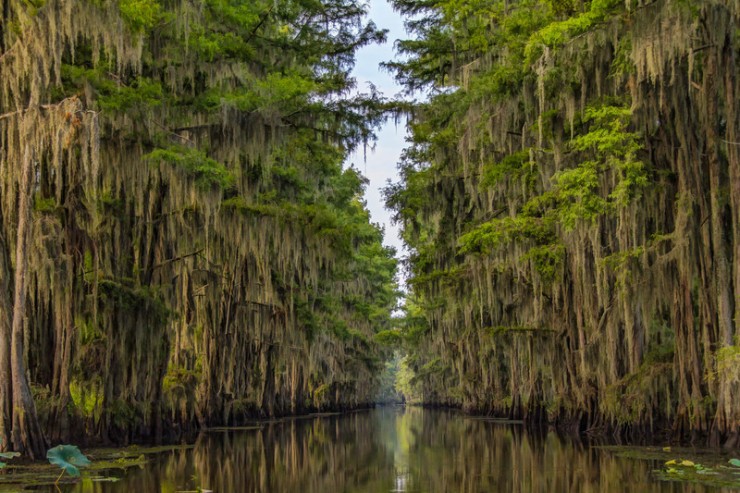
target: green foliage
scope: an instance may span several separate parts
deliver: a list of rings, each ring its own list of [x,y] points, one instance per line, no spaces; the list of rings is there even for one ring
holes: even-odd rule
[[[166,97],[160,82],[141,75],[126,81],[115,75],[105,65],[92,69],[82,66],[63,64],[62,69],[62,77],[65,84],[67,95],[76,91],[78,87],[88,84],[96,94],[96,103],[100,110],[113,113],[122,112],[130,110],[144,110],[159,107]]]
[[[624,106],[607,104],[602,106],[590,107],[585,114],[585,121],[592,124],[589,132],[574,139],[572,144],[575,149],[583,151],[594,150],[605,166],[616,171],[619,177],[617,185],[611,192],[609,197],[616,206],[623,207],[641,195],[642,191],[649,183],[649,177],[646,165],[636,157],[642,147],[640,134],[628,131],[631,115],[631,111]]]
[[[604,257],[603,262],[606,267],[614,271],[621,271],[630,267],[631,260],[639,259],[645,252],[645,248],[641,246],[630,250],[617,252],[608,256]]]
[[[56,199],[52,197],[42,197],[38,194],[34,196],[34,211],[42,213],[51,213],[55,211],[57,207]]]
[[[387,346],[394,347],[398,347],[398,346],[402,340],[402,334],[398,330],[392,329],[384,330],[379,332],[374,335],[374,340],[379,343]]]
[[[85,468],[91,464],[90,460],[80,451],[78,447],[71,445],[59,445],[47,451],[47,458],[50,463],[59,467],[65,472],[71,476],[76,477],[80,477],[80,468]]]
[[[461,236],[458,241],[460,253],[477,253],[486,254],[509,243],[527,240],[540,244],[549,242],[553,237],[552,222],[547,219],[518,215],[520,216],[492,220],[477,227]]]
[[[624,5],[621,0],[592,0],[588,11],[560,21],[551,23],[534,34],[529,40],[525,50],[527,59],[531,64],[540,55],[542,46],[553,48],[563,44],[573,38],[586,32],[602,22]],[[559,16],[565,13],[572,13],[573,9],[562,2],[554,2],[559,7],[555,9],[555,14]]]
[[[494,186],[509,176],[514,179],[525,176],[531,179],[534,175],[533,171],[536,171],[535,163],[530,160],[530,155],[529,150],[522,150],[509,155],[495,164],[484,167],[481,185],[489,187]]]
[[[87,418],[99,418],[101,414],[103,402],[103,397],[100,387],[100,383],[96,380],[89,382],[74,378],[70,381],[69,388],[69,393],[72,400],[72,404],[76,412]]]
[[[530,260],[533,264],[534,270],[539,274],[541,279],[545,284],[549,284],[557,280],[558,274],[562,269],[565,257],[565,246],[560,243],[555,243],[551,244],[543,245],[533,247],[523,256],[523,260]]]
[[[464,278],[467,271],[462,267],[448,270],[436,270],[422,274],[420,273],[414,276],[409,282],[412,285],[418,285],[426,283],[438,283],[445,286],[454,284]]]
[[[398,354],[386,362],[379,378],[380,383],[378,392],[375,398],[375,402],[382,403],[400,403],[403,399],[403,395],[397,390],[397,383],[400,370],[401,358]]]
[[[317,88],[316,83],[308,78],[303,74],[295,73],[291,74],[270,74],[265,78],[252,81],[248,86],[232,91],[225,91],[218,89],[213,89],[204,93],[194,104],[210,112],[220,111],[226,108],[232,108],[244,112],[261,112],[268,115],[277,112],[289,112],[305,106],[307,98],[314,94]],[[216,56],[210,53],[209,57]]]
[[[649,176],[645,164],[636,157],[641,147],[639,134],[627,131],[631,114],[629,109],[617,104],[605,104],[590,107],[586,110],[583,121],[587,125],[588,131],[577,136],[570,143],[571,149],[591,158],[583,161],[577,167],[559,172],[554,178],[555,186],[561,205],[559,212],[559,219],[566,229],[573,229],[579,220],[593,221],[603,214],[621,207],[625,207],[641,195],[642,191],[649,183]],[[618,178],[616,185],[606,197],[602,193],[601,175],[608,172],[616,174]]]
[[[170,366],[164,376],[162,389],[165,394],[181,396],[186,396],[195,389],[200,379],[200,369],[191,370],[186,368]]]
[[[554,15],[558,18],[567,17],[573,14],[576,10],[576,4],[575,0],[547,0],[546,4],[547,3],[551,9]]]
[[[416,376],[416,371],[412,368],[413,362],[409,356],[404,356],[399,363],[399,367],[396,379],[396,388],[397,392],[404,396],[405,401],[408,403],[417,403],[421,402],[423,398],[423,394],[419,380]]]
[[[592,161],[585,161],[575,168],[560,172],[554,177],[555,185],[557,189],[559,204],[558,215],[559,221],[567,230],[572,229],[581,221],[594,221],[608,210],[607,200],[599,195],[600,186],[599,179],[599,163]]]
[[[624,75],[633,73],[636,71],[635,67],[630,58],[632,49],[630,37],[625,37],[620,38],[620,39],[616,49],[615,57],[611,67],[611,76],[614,78],[618,78]]]
[[[143,31],[152,29],[163,18],[163,8],[161,3],[157,0],[119,0],[118,5],[122,18],[133,31]]]
[[[232,172],[222,164],[211,158],[202,150],[195,148],[180,146],[172,146],[165,149],[157,149],[143,157],[153,163],[166,163],[178,167],[194,178],[197,184],[203,188],[208,189],[214,187],[224,189],[229,189],[235,184],[235,178]]]

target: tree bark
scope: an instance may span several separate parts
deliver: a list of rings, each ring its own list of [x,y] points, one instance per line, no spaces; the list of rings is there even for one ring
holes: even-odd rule
[[[12,397],[10,355],[12,309],[10,299],[11,289],[8,275],[0,279],[0,450],[7,450],[11,444],[11,407]],[[11,272],[9,260],[6,255],[6,243],[0,232],[0,274]]]
[[[720,49],[715,47],[710,49],[707,55],[705,64],[704,79],[705,130],[707,138],[705,151],[708,157],[707,167],[710,188],[709,192],[711,209],[711,246],[714,293],[717,305],[717,321],[719,328],[719,338],[723,346],[732,345],[733,329],[733,320],[731,285],[731,262],[728,258],[726,251],[726,240],[724,232],[722,213],[723,206],[720,199],[721,189],[722,161],[719,150],[720,141],[719,122],[720,122],[718,81],[719,77],[719,66]],[[707,31],[707,41],[715,44],[711,34]]]
[[[27,255],[27,244],[30,227],[31,178],[33,167],[30,147],[25,145],[21,183],[19,189],[18,227],[17,231],[14,300],[10,355],[12,395],[12,443],[15,450],[33,459],[43,459],[47,446],[45,438],[39,425],[35,406],[26,373],[26,367],[24,359],[24,325],[26,301]]]
[[[736,67],[736,52],[729,35],[724,45],[722,66],[725,67],[726,141],[730,187],[730,201],[732,213],[732,267],[733,287],[735,296],[733,322],[729,336],[729,343],[732,344],[740,326],[740,158],[738,154],[740,150],[740,143],[738,143],[738,128],[740,128],[740,121],[736,97],[737,77],[736,71],[730,67]],[[739,339],[736,344],[740,344]]]

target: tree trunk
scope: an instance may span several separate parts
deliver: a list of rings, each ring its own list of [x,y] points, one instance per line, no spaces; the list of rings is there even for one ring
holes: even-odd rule
[[[704,73],[705,123],[707,164],[710,188],[709,192],[711,208],[711,244],[714,293],[717,305],[717,322],[719,326],[719,338],[723,346],[732,345],[733,329],[733,321],[731,285],[731,262],[727,259],[725,232],[722,215],[723,204],[720,196],[722,192],[722,161],[720,156],[719,147],[721,139],[719,129],[720,116],[719,109],[719,90],[718,85],[720,48],[712,47],[707,54]],[[711,43],[715,40],[707,33],[707,41]]]
[[[14,449],[33,459],[44,458],[47,444],[38,422],[36,410],[26,373],[26,367],[24,359],[24,325],[26,297],[27,257],[26,250],[30,225],[31,177],[33,168],[30,149],[27,144],[24,151],[22,176],[19,192],[19,206],[16,254],[13,316],[10,353],[12,396],[12,440]]]
[[[726,138],[725,142],[727,150],[730,185],[730,201],[732,212],[732,251],[730,255],[733,263],[732,272],[735,299],[732,332],[729,337],[731,345],[740,325],[740,163],[738,139],[738,128],[740,128],[740,122],[736,97],[737,77],[736,71],[729,68],[729,67],[736,67],[736,52],[730,39],[727,39],[724,46],[723,66],[728,68],[725,69],[726,113]],[[740,340],[736,343],[740,345]]]
[[[0,279],[0,451],[9,449],[11,442],[11,406],[12,398],[10,354],[12,308],[9,297],[11,292],[8,275]],[[10,273],[10,262],[6,255],[6,243],[0,232],[0,275],[4,273]]]

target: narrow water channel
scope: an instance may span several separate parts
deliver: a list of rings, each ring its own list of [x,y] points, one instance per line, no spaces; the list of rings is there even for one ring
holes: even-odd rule
[[[466,416],[455,412],[414,408],[382,408],[371,411],[321,417],[284,420],[263,424],[255,429],[203,432],[193,448],[173,451],[153,456],[146,466],[121,472],[119,482],[96,483],[89,480],[63,487],[63,492],[156,492],[169,493],[211,490],[215,493],[263,493],[416,492],[434,493],[523,492],[561,493],[584,492],[706,492],[723,490],[691,484],[655,481],[650,471],[662,465],[651,461],[617,457],[613,452],[563,439],[552,433],[535,436],[526,432],[522,426]]]

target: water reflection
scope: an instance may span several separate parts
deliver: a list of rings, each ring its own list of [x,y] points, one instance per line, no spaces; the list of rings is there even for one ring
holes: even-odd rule
[[[658,465],[649,462],[618,458],[608,452],[575,444],[551,434],[538,437],[525,433],[520,426],[503,425],[450,412],[416,409],[385,408],[367,412],[320,418],[288,420],[264,425],[261,429],[204,433],[193,449],[170,452],[156,456],[144,469],[130,470],[117,483],[99,483],[88,480],[63,490],[70,493],[156,492],[169,493],[209,489],[216,493],[249,493],[420,492],[428,493],[529,492],[555,493],[564,492],[706,492],[719,490],[693,485],[651,481],[650,470]]]

